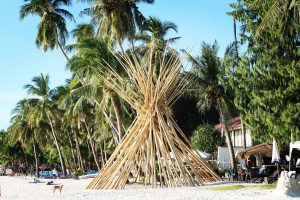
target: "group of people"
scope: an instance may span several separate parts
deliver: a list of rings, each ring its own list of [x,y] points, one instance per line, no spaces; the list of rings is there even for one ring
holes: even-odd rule
[[[244,181],[251,180],[252,176],[251,175],[251,169],[250,164],[251,162],[249,158],[246,159],[244,158],[240,160],[240,166],[239,164],[237,175],[239,180]]]
[[[248,157],[247,159],[244,158],[240,160],[238,165],[237,166],[237,171],[233,171],[232,173],[225,173],[225,178],[228,178],[229,180],[240,181],[247,181],[252,179],[251,168],[251,161]]]

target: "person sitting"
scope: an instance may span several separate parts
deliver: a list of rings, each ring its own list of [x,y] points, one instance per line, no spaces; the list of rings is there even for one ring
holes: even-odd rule
[[[245,175],[245,179],[243,180],[247,181],[248,180],[248,176],[249,176],[249,180],[251,180],[251,169],[248,164],[248,160],[247,158],[247,162],[244,158],[240,160],[241,166],[244,173],[243,174]]]

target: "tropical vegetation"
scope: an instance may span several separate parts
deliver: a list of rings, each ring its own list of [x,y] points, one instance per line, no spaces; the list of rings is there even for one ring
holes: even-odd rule
[[[234,18],[233,44],[229,44],[223,57],[219,55],[217,42],[210,44],[203,41],[199,55],[193,55],[183,50],[179,50],[173,47],[180,38],[177,34],[179,27],[173,22],[162,20],[154,16],[145,17],[138,7],[142,3],[153,4],[155,0],[81,0],[90,6],[80,13],[89,17],[89,23],[77,24],[73,30],[66,29],[69,22],[75,22],[74,16],[69,10],[72,0],[25,0],[20,9],[20,19],[22,20],[29,15],[39,16],[37,28],[36,45],[45,51],[59,48],[67,60],[66,65],[72,76],[61,86],[50,88],[50,77],[44,73],[36,76],[23,87],[29,93],[27,98],[19,101],[12,113],[11,123],[8,129],[0,132],[0,164],[10,165],[24,163],[38,174],[40,164],[48,164],[59,167],[64,175],[68,168],[76,173],[90,169],[101,170],[117,145],[122,141],[128,128],[137,114],[103,79],[97,73],[106,73],[104,66],[107,62],[119,76],[126,80],[126,75],[117,57],[131,51],[135,53],[137,59],[146,59],[152,56],[154,79],[159,76],[161,55],[178,56],[184,54],[192,67],[188,70],[182,70],[182,76],[194,76],[194,82],[171,108],[170,112],[196,149],[213,153],[218,145],[223,144],[224,140],[212,129],[213,125],[220,123],[223,128],[231,159],[231,169],[236,170],[232,140],[228,130],[228,124],[232,117],[239,116],[244,124],[254,133],[255,139],[262,142],[269,141],[275,137],[283,146],[291,139],[297,139],[300,135],[300,28],[299,8],[300,2],[296,0],[253,1],[247,0],[239,0],[230,6],[231,11],[227,14]],[[124,81],[124,87],[128,86],[131,81]],[[111,82],[117,80],[107,74]],[[240,26],[240,31],[236,31],[236,25]],[[68,40],[70,35],[73,40]]]

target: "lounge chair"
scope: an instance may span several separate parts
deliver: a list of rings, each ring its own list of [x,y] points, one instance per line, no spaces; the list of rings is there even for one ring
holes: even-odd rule
[[[256,183],[263,183],[265,178],[266,177],[257,177],[257,179],[253,182]]]
[[[41,181],[35,178],[34,179],[34,183],[41,183]]]
[[[280,172],[280,170],[275,170],[277,171],[274,171],[272,175],[266,178],[266,182],[269,184],[271,184],[277,181],[278,177],[278,175]]]

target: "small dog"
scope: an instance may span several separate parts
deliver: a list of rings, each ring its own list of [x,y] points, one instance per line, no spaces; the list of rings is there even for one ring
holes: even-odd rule
[[[61,186],[55,186],[52,188],[53,192],[53,195],[55,191],[58,190],[60,191],[60,195],[61,194],[63,187],[63,185],[59,185]]]
[[[45,184],[47,185],[51,185],[55,182],[52,181],[49,181]]]

